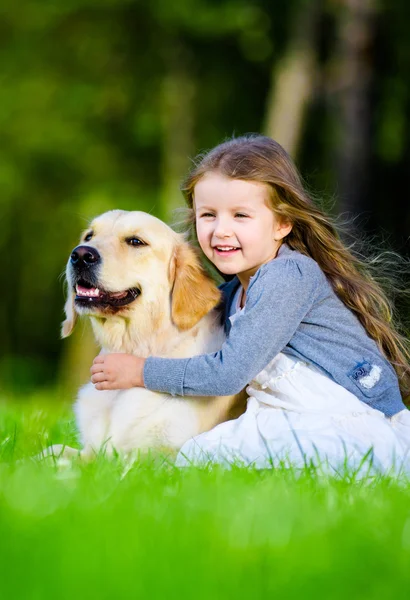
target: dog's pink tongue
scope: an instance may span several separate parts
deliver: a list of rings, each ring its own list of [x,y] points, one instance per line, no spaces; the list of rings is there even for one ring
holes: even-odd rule
[[[127,291],[122,291],[124,292],[110,292],[109,296],[118,299],[125,297],[127,295]]]

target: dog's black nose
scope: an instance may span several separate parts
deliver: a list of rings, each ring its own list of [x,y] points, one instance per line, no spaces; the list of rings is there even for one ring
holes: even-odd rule
[[[95,248],[88,246],[83,245],[79,245],[72,251],[70,261],[73,266],[84,266],[88,267],[94,265],[100,261],[100,256],[98,252]]]

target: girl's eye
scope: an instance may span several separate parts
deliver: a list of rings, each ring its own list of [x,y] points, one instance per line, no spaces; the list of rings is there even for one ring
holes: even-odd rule
[[[241,218],[247,218],[248,216],[248,215],[241,213],[236,213],[236,215],[234,216]]]
[[[134,237],[130,237],[125,240],[128,245],[133,246],[144,246],[147,244],[137,237],[133,236]]]
[[[212,213],[205,213],[201,214],[201,217],[212,217],[216,216]]]
[[[90,232],[84,237],[84,241],[87,242],[91,240],[94,234],[92,233],[94,232]]]

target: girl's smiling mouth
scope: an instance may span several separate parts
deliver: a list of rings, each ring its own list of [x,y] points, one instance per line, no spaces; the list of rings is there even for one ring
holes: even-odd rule
[[[228,256],[233,254],[239,251],[240,247],[231,246],[225,245],[218,245],[213,247],[214,251],[219,255]]]

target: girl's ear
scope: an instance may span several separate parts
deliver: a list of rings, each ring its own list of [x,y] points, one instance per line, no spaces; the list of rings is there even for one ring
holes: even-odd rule
[[[208,312],[219,304],[221,297],[221,293],[200,264],[199,260],[194,250],[188,244],[184,243],[177,246],[171,266],[171,282],[173,278],[173,286],[171,296],[171,316],[174,323],[180,330],[188,330],[198,323],[201,318],[205,316]]]
[[[292,223],[288,221],[280,221],[277,226],[277,230],[274,239],[276,240],[274,241],[279,241],[286,237],[291,231],[293,227]]]
[[[74,303],[75,299],[75,294],[73,291],[69,291],[67,300],[64,308],[66,316],[65,320],[62,324],[61,333],[61,337],[64,338],[68,337],[72,332],[75,326],[78,317],[75,307]]]

